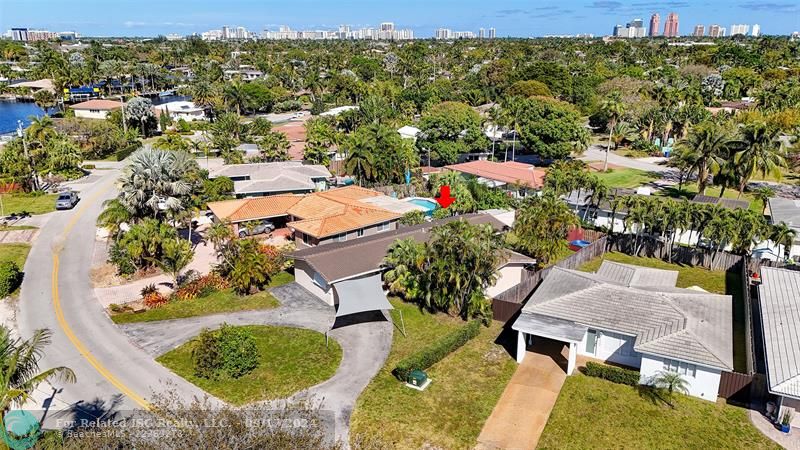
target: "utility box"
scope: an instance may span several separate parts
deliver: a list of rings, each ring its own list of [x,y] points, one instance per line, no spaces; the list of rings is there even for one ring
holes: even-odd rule
[[[417,387],[421,387],[425,385],[428,378],[426,373],[420,370],[413,370],[409,375],[407,382],[413,386]]]

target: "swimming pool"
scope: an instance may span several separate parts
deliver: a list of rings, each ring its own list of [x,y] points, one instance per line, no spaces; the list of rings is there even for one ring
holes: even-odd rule
[[[430,216],[437,207],[437,203],[435,201],[423,198],[418,198],[414,198],[406,199],[406,201],[422,207],[426,209],[426,215]]]

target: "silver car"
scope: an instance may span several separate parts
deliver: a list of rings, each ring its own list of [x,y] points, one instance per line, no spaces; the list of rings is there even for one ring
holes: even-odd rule
[[[72,191],[67,191],[59,194],[56,200],[56,204],[55,206],[57,210],[71,209],[78,203],[80,199],[77,193]]]
[[[240,238],[256,235],[264,233],[269,233],[275,229],[275,225],[271,222],[267,220],[262,220],[250,226],[250,231],[245,223],[240,225],[238,234]]]

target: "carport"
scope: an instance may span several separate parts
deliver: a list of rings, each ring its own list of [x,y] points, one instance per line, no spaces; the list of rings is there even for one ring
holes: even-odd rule
[[[382,311],[394,309],[390,302],[389,302],[383,289],[381,271],[360,277],[340,281],[332,285],[337,299],[335,317],[330,329],[332,329],[337,318],[349,315],[372,311]],[[401,330],[404,336],[406,335],[404,322],[402,311],[400,311],[401,325]],[[388,315],[390,320],[392,315]]]
[[[522,312],[512,326],[513,330],[517,331],[518,335],[517,342],[516,359],[518,363],[522,362],[526,354],[528,345],[534,345],[534,337],[536,336],[566,343],[569,349],[566,373],[570,376],[576,367],[577,347],[582,341],[588,330],[587,326],[571,321],[541,315],[533,313]]]

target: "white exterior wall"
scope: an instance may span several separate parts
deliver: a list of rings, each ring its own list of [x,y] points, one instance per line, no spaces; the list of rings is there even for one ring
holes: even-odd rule
[[[318,285],[314,280],[315,271],[300,261],[296,261],[295,270],[295,281],[301,286],[325,302],[330,305],[334,305],[333,288],[329,286],[325,289]]]
[[[487,288],[485,293],[489,297],[493,297],[507,290],[520,283],[522,278],[522,272],[525,270],[523,265],[513,264],[502,267],[497,273],[497,277],[496,284]]]
[[[633,350],[633,345],[636,337],[600,330],[595,330],[597,333],[597,339],[594,353],[587,352],[587,343],[589,332],[586,333],[577,348],[579,354],[604,361],[625,365],[631,367],[638,368],[641,362],[641,355]]]
[[[92,110],[78,109],[74,109],[75,117],[79,118],[92,119],[106,119],[110,111],[106,110]]]
[[[692,396],[704,399],[709,401],[716,402],[719,389],[721,370],[709,368],[696,365],[696,373],[694,377],[684,375],[684,380],[687,382],[688,394]],[[640,383],[645,384],[651,384],[652,382],[664,368],[664,358],[652,355],[642,354],[640,371],[641,375]]]
[[[597,216],[594,221],[595,226],[602,227],[600,226],[610,229],[612,221],[611,214],[610,212],[602,211],[597,211]],[[625,227],[624,224],[624,215],[618,213],[613,221],[614,225],[613,231],[616,233],[622,233]]]

